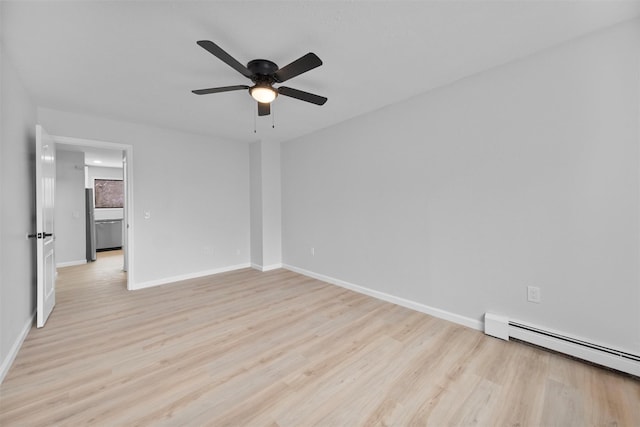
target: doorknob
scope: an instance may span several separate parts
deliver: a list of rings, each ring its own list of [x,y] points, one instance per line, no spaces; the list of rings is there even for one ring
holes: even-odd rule
[[[31,238],[42,239],[53,236],[53,234],[44,232],[45,233],[29,234],[28,233],[27,238]]]

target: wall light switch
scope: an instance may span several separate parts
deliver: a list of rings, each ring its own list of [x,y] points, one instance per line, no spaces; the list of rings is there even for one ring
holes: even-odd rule
[[[144,211],[144,219],[150,219],[151,217],[151,212],[149,211]]]

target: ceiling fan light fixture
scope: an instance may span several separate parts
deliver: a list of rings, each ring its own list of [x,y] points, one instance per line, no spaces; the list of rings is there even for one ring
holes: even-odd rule
[[[271,103],[277,96],[277,92],[273,87],[266,85],[255,85],[249,89],[251,95],[257,102],[264,103]]]

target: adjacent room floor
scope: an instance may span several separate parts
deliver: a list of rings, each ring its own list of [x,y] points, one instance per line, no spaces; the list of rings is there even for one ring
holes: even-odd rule
[[[0,390],[0,426],[73,425],[249,425],[253,426],[364,425],[559,425],[566,426],[603,425],[640,426],[640,380],[516,342],[507,342],[489,337],[483,333],[284,270],[263,273],[246,269],[138,291],[127,291],[119,252],[102,252],[98,263],[60,269],[56,306],[45,328],[31,330]]]

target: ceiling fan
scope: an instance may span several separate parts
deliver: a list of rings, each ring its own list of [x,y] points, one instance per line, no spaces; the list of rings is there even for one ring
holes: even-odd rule
[[[196,43],[253,82],[254,86],[240,85],[228,86],[205,89],[193,90],[194,94],[200,95],[239,90],[248,90],[250,94],[258,103],[258,116],[265,116],[270,114],[270,104],[279,94],[318,105],[323,105],[328,98],[284,86],[274,88],[273,83],[281,83],[322,65],[320,58],[313,53],[308,53],[282,68],[273,62],[265,59],[256,59],[249,62],[246,67],[239,62],[212,41],[202,40]]]

